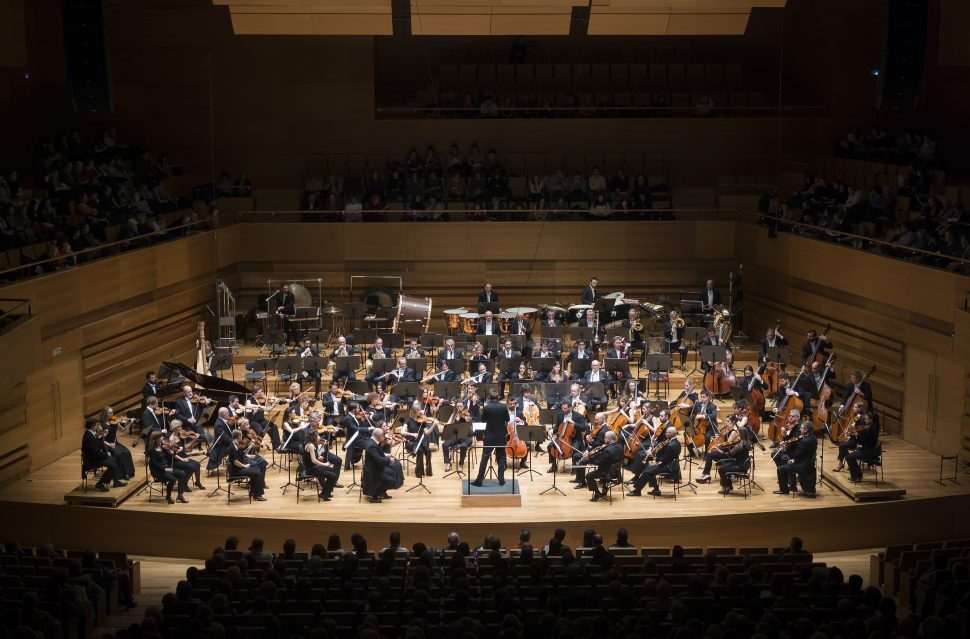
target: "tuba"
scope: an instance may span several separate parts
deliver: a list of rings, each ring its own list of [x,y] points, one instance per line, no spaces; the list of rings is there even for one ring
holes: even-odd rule
[[[726,344],[729,342],[732,332],[731,315],[729,310],[725,306],[720,306],[714,309],[714,314],[713,327],[719,338],[721,344]]]

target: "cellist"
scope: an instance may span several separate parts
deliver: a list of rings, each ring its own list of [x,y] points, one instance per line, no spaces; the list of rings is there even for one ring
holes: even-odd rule
[[[605,437],[606,433],[610,432],[606,426],[606,415],[602,412],[597,412],[594,417],[594,423],[589,425],[588,431],[584,434],[583,438],[585,445],[582,450],[577,450],[573,455],[572,461],[574,466],[573,471],[576,476],[574,480],[576,485],[574,489],[583,489],[587,488],[586,475],[586,467],[575,468],[578,465],[584,465],[581,461],[586,450],[590,450],[597,447],[602,446],[605,442]]]
[[[724,346],[726,350],[725,355],[725,363],[730,369],[730,364],[732,360],[732,348],[729,344],[722,342],[719,336],[713,327],[708,327],[707,331],[707,335],[701,342],[700,346]],[[702,362],[702,367],[705,374],[708,373],[714,362]]]
[[[571,440],[567,442],[572,449],[581,448],[580,443],[589,429],[589,425],[583,414],[574,410],[570,401],[566,399],[561,402],[561,410],[550,434],[550,443],[547,449],[549,453],[550,467],[548,472],[556,472],[558,468],[557,459],[552,453],[556,446],[551,442],[556,442],[561,439],[571,424],[573,436]]]

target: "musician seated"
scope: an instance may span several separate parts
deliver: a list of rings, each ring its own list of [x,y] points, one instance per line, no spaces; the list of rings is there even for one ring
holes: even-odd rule
[[[333,364],[336,365],[336,358],[353,356],[359,353],[358,349],[348,346],[344,336],[337,337],[337,343],[330,355]],[[347,369],[337,370],[335,365],[331,383],[339,381],[356,380],[355,373],[355,367],[353,363]]]
[[[557,359],[558,355],[552,348],[550,341],[544,340],[540,343],[540,347],[539,351],[533,353],[532,358],[544,358]]]
[[[425,476],[433,476],[431,464],[430,435],[436,421],[427,417],[423,411],[421,404],[416,402],[411,407],[408,417],[405,421],[403,434],[405,450],[415,458],[415,476],[419,478]]]
[[[365,377],[372,391],[376,383],[376,378],[384,374],[374,370],[374,362],[381,359],[386,359],[391,357],[391,349],[383,347],[383,340],[379,337],[375,339],[375,344],[367,353],[367,359],[365,363],[365,367],[368,371]]]
[[[743,370],[743,375],[738,381],[738,387],[749,393],[756,390],[762,391],[767,387],[763,379],[756,373],[751,365],[746,365]]]
[[[509,360],[515,358],[520,357],[520,352],[512,348],[512,340],[506,339],[498,352],[499,360]],[[500,396],[504,396],[505,392],[505,383],[514,378],[516,370],[508,369],[505,371],[500,371],[498,377]]]
[[[384,499],[392,498],[386,491],[398,485],[394,477],[400,472],[400,462],[394,457],[385,452],[386,438],[383,430],[378,428],[372,431],[369,437],[365,438],[361,444],[364,452],[364,465],[361,482],[361,491],[373,503],[379,503]]]
[[[627,329],[629,345],[631,349],[644,349],[645,345],[643,337],[643,332],[640,330],[633,330],[633,326],[639,323],[636,307],[628,309],[628,317],[621,322],[621,327]]]
[[[400,357],[397,361],[397,366],[386,374],[383,381],[390,385],[395,385],[404,382],[412,382],[417,381],[414,369],[408,367],[406,358]],[[401,396],[401,402],[407,402],[413,401],[413,397]]]
[[[426,353],[424,349],[420,347],[417,339],[411,338],[408,345],[405,349],[404,355],[406,359],[422,359],[426,357]]]
[[[211,444],[212,440],[204,428],[202,417],[203,406],[207,406],[212,404],[212,400],[208,398],[195,398],[193,387],[187,384],[182,387],[183,396],[175,402],[176,416],[183,422],[183,426],[186,430],[190,430],[198,434],[200,439],[204,440],[207,444]]]
[[[319,397],[320,393],[322,374],[321,370],[319,368],[310,370],[301,370],[299,374],[301,381],[306,382],[313,381],[314,387],[314,396]],[[319,357],[320,352],[318,347],[314,346],[310,337],[305,337],[302,342],[302,346],[297,349],[298,356],[302,359],[310,357]]]
[[[484,313],[484,317],[479,322],[477,327],[476,334],[481,335],[499,335],[499,327],[498,323],[493,317],[492,310],[488,310]]]
[[[523,342],[522,356],[529,357],[532,351],[531,344],[532,328],[530,323],[525,317],[524,312],[518,312],[515,319],[509,322],[508,335],[520,335],[524,337]]]
[[[872,406],[873,397],[871,386],[868,381],[863,381],[863,375],[861,371],[854,371],[850,374],[849,383],[845,385],[844,393],[839,408],[841,410],[850,403],[857,392],[861,395],[867,408]]]
[[[108,483],[112,482],[112,487],[122,487],[127,484],[119,479],[117,461],[109,454],[102,440],[97,435],[98,422],[94,419],[88,418],[85,422],[85,431],[82,437],[81,449],[82,455],[82,470],[85,472],[99,468],[105,468],[95,487],[98,491],[105,492],[109,490]]]
[[[641,495],[643,487],[649,484],[651,488],[650,495],[657,496],[661,495],[657,479],[658,474],[668,474],[674,482],[680,481],[680,460],[681,446],[675,427],[669,426],[665,432],[665,440],[661,443],[662,447],[656,454],[656,463],[648,465],[633,480],[633,489],[627,495],[633,497]]]
[[[594,353],[587,349],[587,344],[585,340],[578,340],[574,347],[566,358],[564,363],[568,366],[574,359],[584,360],[596,358],[595,357]]]
[[[583,374],[582,379],[585,388],[589,388],[592,383],[599,382],[603,384],[604,394],[600,396],[591,396],[590,400],[594,409],[598,410],[606,407],[608,400],[607,396],[612,390],[614,379],[609,373],[601,369],[601,363],[597,360],[591,361],[591,369]]]
[[[764,364],[769,348],[780,348],[789,344],[788,340],[778,331],[774,327],[769,327],[766,331],[766,335],[761,341],[759,347],[759,363]]]
[[[622,337],[618,336],[614,339],[611,347],[607,351],[606,359],[624,359],[629,360],[632,348],[626,344]],[[628,369],[623,371],[616,371],[611,373],[613,378],[617,380],[622,379],[628,380],[633,378],[631,373]],[[615,392],[612,394],[615,396]]]
[[[238,408],[238,396],[232,396],[230,400],[230,408],[223,407],[218,410],[217,417],[214,423],[214,433],[215,439],[208,452],[208,457],[207,470],[211,472],[217,468],[229,453],[232,439],[232,427],[230,427],[230,421],[235,424],[237,417],[231,413],[232,403],[234,399]]]
[[[816,475],[815,466],[817,447],[817,440],[812,430],[812,425],[810,421],[805,421],[800,424],[798,439],[788,446],[785,463],[778,463],[777,470],[778,488],[772,494],[786,495],[796,490],[796,481],[800,485],[803,495],[807,497],[816,497],[815,486]],[[792,437],[790,441],[796,438]]]
[[[311,428],[308,433],[301,460],[303,475],[310,477],[315,477],[318,481],[320,489],[319,496],[325,501],[331,501],[332,493],[337,484],[341,466],[340,458],[324,450],[320,443],[320,436],[315,428]]]
[[[867,411],[862,404],[855,404],[854,413],[849,423],[851,429],[845,442],[839,444],[838,465],[833,471],[841,472],[848,463],[851,482],[858,482],[862,480],[861,463],[871,462],[879,457],[879,424],[878,415],[873,411]]]
[[[721,487],[718,494],[730,494],[733,490],[733,481],[731,475],[750,471],[751,461],[750,451],[752,446],[746,437],[740,437],[727,449],[725,457],[718,462],[719,479]]]
[[[541,322],[541,326],[553,328],[563,326],[559,320],[556,316],[556,312],[554,309],[548,308],[544,317]]]
[[[607,496],[606,485],[612,474],[619,472],[620,465],[623,459],[623,445],[618,442],[615,432],[605,431],[602,450],[591,453],[586,461],[587,465],[596,466],[593,470],[586,475],[586,485],[593,494],[590,501],[597,501]]]
[[[290,405],[284,410],[282,426],[283,430],[283,439],[280,446],[280,452],[289,453],[297,453],[301,451],[304,443],[305,431],[310,412],[310,400],[306,395],[302,395],[296,403]]]
[[[453,338],[447,338],[445,341],[444,346],[438,353],[438,361],[439,365],[443,360],[461,359],[463,355],[463,351],[457,348]]]
[[[267,501],[264,496],[265,488],[265,478],[266,462],[255,455],[247,454],[242,445],[242,432],[235,428],[231,434],[232,444],[228,469],[229,478],[242,477],[249,479],[249,494],[252,499],[258,501]]]
[[[605,426],[606,418],[605,413],[599,412],[594,415],[594,422],[587,424],[586,430],[582,430],[579,426],[580,422],[574,422],[575,432],[579,435],[575,441],[574,450],[572,457],[575,489],[587,488],[585,464],[588,460],[585,453],[604,444],[606,434],[610,432]]]
[[[701,343],[701,347],[708,346],[724,346],[725,348],[726,357],[730,357],[732,353],[732,347],[722,341],[713,327],[709,327],[707,330],[707,334]],[[702,368],[705,374],[710,371],[710,370],[714,362],[702,361]]]
[[[739,428],[741,419],[744,419],[744,412],[747,404],[743,401],[739,401],[734,404],[734,414],[729,416],[730,424],[730,430],[724,435],[724,439],[718,438],[719,445],[709,447],[704,456],[705,460],[704,466],[701,474],[698,478],[698,483],[709,483],[711,480],[711,473],[712,467],[715,463],[719,463],[728,457],[728,447],[732,446],[742,438]]]
[[[468,437],[447,439],[442,442],[442,448],[446,474],[452,471],[452,459],[453,451],[458,450],[459,454],[458,464],[460,468],[464,466],[468,450],[473,444],[473,438],[470,433]],[[457,404],[455,408],[457,412],[455,421],[469,423],[482,420],[482,404],[479,397],[475,392],[474,386],[472,386],[468,397]],[[446,434],[453,431],[445,427]]]
[[[692,407],[691,416],[692,421],[704,436],[705,440],[705,446],[709,444],[716,432],[718,422],[717,417],[717,413],[718,409],[714,402],[711,393],[705,389],[700,394],[697,403]]]
[[[479,362],[476,369],[465,380],[464,382],[480,384],[489,384],[493,382],[493,374],[488,371],[488,365],[484,362]],[[474,380],[474,382],[468,382],[468,380]]]
[[[634,460],[628,465],[632,477],[623,483],[627,484],[633,484],[636,477],[640,475],[649,463],[651,451],[656,449],[659,444],[666,440],[666,434],[669,423],[670,412],[666,409],[661,409],[646,419],[647,426],[650,430],[650,437],[643,440],[634,455]]]
[[[461,382],[461,376],[457,373],[451,370],[448,361],[441,361],[438,371],[424,378],[425,382],[430,381],[432,384],[454,382]]]
[[[177,501],[181,503],[188,503],[184,496],[187,485],[187,476],[185,472],[174,468],[170,451],[163,446],[164,437],[161,432],[154,432],[151,437],[148,458],[149,471],[153,479],[166,484],[166,501],[170,504],[176,503],[171,496],[173,489],[178,485]]]
[[[491,282],[486,282],[482,291],[479,292],[477,300],[478,304],[499,303],[499,298],[498,293],[494,291]]]
[[[584,314],[580,319],[578,323],[579,327],[588,328],[595,328],[597,325],[596,313],[594,309],[586,309]]]
[[[675,352],[679,352],[680,358],[680,370],[684,372],[688,351],[687,346],[684,342],[684,326],[678,326],[678,315],[676,311],[670,311],[669,320],[664,322],[663,332],[668,344],[667,352],[672,355]]]
[[[776,397],[776,406],[783,405],[787,396],[797,396],[803,403],[803,411],[810,412],[811,402],[813,391],[813,383],[811,379],[802,373],[796,380],[792,380],[788,373],[783,372],[779,376],[778,389]],[[775,410],[776,414],[778,410],[777,406]]]
[[[580,412],[574,411],[571,403],[567,400],[560,403],[561,411],[557,417],[557,421],[552,427],[550,434],[550,443],[547,448],[550,464],[549,472],[553,473],[558,470],[557,458],[570,458],[576,448],[585,448],[581,445],[584,440],[584,436],[589,430],[589,425],[584,415]],[[571,425],[572,431],[572,437],[566,436]]]

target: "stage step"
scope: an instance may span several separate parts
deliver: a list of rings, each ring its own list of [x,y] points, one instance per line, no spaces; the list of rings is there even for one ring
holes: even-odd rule
[[[481,487],[470,486],[470,479],[461,481],[461,507],[521,507],[521,495],[519,481],[514,479],[507,480],[504,486],[500,486],[497,479],[485,479]]]
[[[115,508],[142,489],[146,484],[145,479],[133,480],[123,487],[115,488],[110,486],[107,492],[98,491],[95,487],[93,482],[89,482],[86,492],[80,484],[70,492],[64,495],[64,501],[72,505],[83,505]]]
[[[834,472],[830,470],[822,469],[822,478],[840,490],[856,502],[862,501],[898,499],[906,495],[906,490],[888,481],[879,481],[878,486],[869,474],[864,481],[859,483],[850,482],[848,472]]]

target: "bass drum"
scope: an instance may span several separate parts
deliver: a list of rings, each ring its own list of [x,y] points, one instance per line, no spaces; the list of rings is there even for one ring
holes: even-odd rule
[[[391,331],[395,333],[400,332],[405,335],[419,335],[427,331],[430,323],[432,306],[432,299],[412,297],[402,294],[399,299],[397,311]]]
[[[389,309],[395,307],[397,299],[397,294],[392,290],[385,288],[374,287],[365,290],[357,300],[368,305],[367,314],[374,314],[378,309]]]

